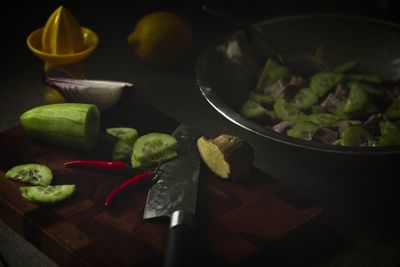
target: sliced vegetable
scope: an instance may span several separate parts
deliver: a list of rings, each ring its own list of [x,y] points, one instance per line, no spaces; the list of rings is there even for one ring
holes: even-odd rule
[[[336,127],[341,117],[335,114],[329,113],[314,113],[316,114],[311,114],[307,117],[307,121],[313,122],[321,127]]]
[[[303,88],[295,95],[292,101],[293,106],[294,106],[301,109],[307,109],[315,105],[318,101],[318,97],[311,89],[307,88]]]
[[[36,107],[27,111],[20,116],[20,121],[24,129],[32,136],[41,140],[59,145],[83,149],[91,149],[96,145],[100,127],[100,114],[98,108],[94,105],[90,104],[68,103],[61,103],[59,104],[53,104]]]
[[[313,137],[318,128],[321,127],[314,123],[310,122],[298,122],[300,123],[295,123],[292,128],[287,131],[287,135],[289,136],[298,138],[310,141]]]
[[[390,119],[395,120],[400,119],[400,97],[396,97],[398,98],[392,102],[392,103],[387,109],[385,113],[386,116]]]
[[[100,110],[105,111],[116,105],[122,98],[124,91],[130,92],[134,90],[134,85],[130,83],[122,82],[79,79],[75,79],[60,77],[47,77],[45,81],[47,85],[57,90],[67,102],[74,102],[95,104]]]
[[[197,141],[197,146],[202,159],[211,171],[218,176],[224,179],[242,180],[248,177],[252,169],[254,158],[254,153],[252,148],[249,144],[239,137],[223,134],[214,139],[207,139],[201,136]]]
[[[297,122],[303,120],[305,117],[304,113],[300,112],[302,111],[296,107],[282,98],[278,98],[275,103],[274,106],[274,111],[276,115],[280,120],[284,121],[288,121]]]
[[[311,107],[311,113],[324,113],[326,112],[325,108],[319,105],[315,105]]]
[[[400,145],[400,132],[394,133],[396,132],[390,132],[381,136],[376,144],[376,146],[389,146]]]
[[[349,95],[345,103],[343,112],[347,113],[351,113],[359,110],[366,104],[368,96],[367,95],[364,91],[362,87],[363,86],[358,83],[351,83],[350,86],[350,90]]]
[[[131,159],[132,166],[136,167],[141,166],[148,166],[160,163],[177,156],[177,152],[173,150],[177,144],[177,140],[172,136],[167,134],[161,133],[149,133],[138,138],[134,145],[132,154]]]
[[[270,58],[269,58],[264,66],[264,67],[259,78],[255,91],[259,93],[263,92],[266,86],[271,85],[280,79],[287,78],[290,74],[290,72],[288,68],[284,66],[280,65],[274,60]]]
[[[318,96],[320,97],[324,96],[327,92],[335,86],[341,81],[343,80],[344,76],[344,75],[340,73],[330,72],[321,72],[314,75],[310,78],[310,87],[313,92]]]
[[[262,105],[273,107],[272,106],[274,102],[274,99],[271,97],[261,94],[251,92],[249,98],[254,101]]]
[[[359,146],[367,142],[372,139],[372,135],[366,130],[363,128],[359,126],[351,126],[344,131],[340,139],[340,144],[343,146]]]
[[[375,75],[356,74],[350,74],[352,75],[347,75],[347,77],[349,80],[353,80],[365,82],[372,83],[381,83],[382,81],[383,80],[379,77]]]
[[[129,161],[131,157],[133,149],[133,144],[131,144],[123,140],[119,140],[114,144],[113,148],[112,155],[113,160],[118,161]]]
[[[132,145],[135,142],[139,135],[136,129],[127,127],[117,127],[113,128],[107,128],[106,131],[109,135],[111,135],[119,139],[129,143]]]
[[[22,164],[24,165],[19,165],[12,168],[5,173],[5,178],[16,181],[20,182],[27,183],[34,185],[43,185],[43,186],[51,184],[53,176],[52,172],[47,166],[39,164]]]
[[[244,117],[250,119],[259,118],[264,116],[267,114],[267,110],[260,104],[259,103],[254,101],[250,99],[245,102],[245,104],[241,107],[240,114]]]
[[[41,204],[52,204],[57,203],[66,199],[72,196],[76,189],[76,185],[70,184],[68,185],[58,185],[50,186],[52,185],[42,186],[20,186],[20,190],[22,197],[34,203]]]
[[[398,126],[394,123],[390,121],[380,121],[379,124],[380,131],[381,135],[385,135],[389,133],[400,133],[400,127]]]
[[[337,72],[342,73],[347,72],[355,68],[358,64],[358,62],[356,61],[350,61],[341,64],[333,68],[332,72]]]

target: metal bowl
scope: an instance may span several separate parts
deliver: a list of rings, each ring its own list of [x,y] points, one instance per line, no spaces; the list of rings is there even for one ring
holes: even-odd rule
[[[288,55],[305,54],[311,55],[318,51],[324,55],[324,60],[329,67],[351,60],[358,60],[364,72],[377,74],[385,79],[396,80],[400,78],[400,26],[392,23],[369,18],[341,15],[300,15],[269,20],[254,25],[273,39]],[[276,57],[273,50],[262,40],[243,31],[238,31],[231,35],[222,37],[207,46],[199,57],[196,67],[196,74],[199,87],[206,100],[218,111],[230,121],[261,137],[280,144],[305,151],[322,152],[326,154],[347,155],[353,156],[362,155],[370,155],[374,156],[400,154],[400,146],[380,147],[349,147],[330,145],[299,139],[275,132],[271,129],[263,127],[241,116],[238,111],[250,92],[255,88],[257,74],[268,57]]]

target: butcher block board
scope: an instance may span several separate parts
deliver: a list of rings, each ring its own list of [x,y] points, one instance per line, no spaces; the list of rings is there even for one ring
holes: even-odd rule
[[[149,185],[138,185],[130,187],[117,198],[110,207],[104,207],[103,202],[110,191],[134,173],[129,172],[121,173],[102,172],[84,169],[69,169],[63,166],[64,162],[81,159],[96,159],[109,160],[115,139],[103,133],[95,150],[85,152],[55,146],[33,139],[25,133],[21,126],[0,133],[0,218],[61,266],[161,266],[167,234],[168,220],[143,220],[142,216]],[[215,257],[215,262],[228,265],[241,265],[266,247],[273,246],[274,242],[314,221],[321,210],[317,204],[301,197],[284,185],[255,168],[247,182],[237,183],[221,179],[210,173],[206,166],[202,165],[200,175],[200,183],[198,196],[197,231],[210,257]],[[5,172],[13,166],[26,163],[38,163],[46,165],[53,170],[54,175],[53,184],[77,184],[77,193],[70,199],[54,206],[39,206],[23,199],[18,189],[22,184],[4,179]],[[134,127],[142,134],[149,132],[172,133],[178,123],[165,115],[147,106],[135,102],[103,116],[103,128],[118,126]]]

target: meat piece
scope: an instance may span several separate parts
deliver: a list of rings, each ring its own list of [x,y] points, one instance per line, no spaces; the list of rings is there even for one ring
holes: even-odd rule
[[[339,124],[338,129],[338,133],[340,137],[344,131],[348,128],[352,126],[359,125],[360,125],[361,122],[360,121],[356,121],[344,120],[346,121],[341,121]]]
[[[284,133],[294,125],[294,122],[285,121],[281,121],[283,122],[280,122],[274,125],[272,128],[275,132],[282,133]]]
[[[334,94],[338,99],[342,100],[346,98],[348,94],[349,89],[342,84],[340,82],[336,87]]]
[[[312,138],[313,141],[315,141],[327,144],[332,144],[338,139],[338,135],[337,131],[327,128],[319,128],[314,134]]]
[[[264,95],[274,98],[275,98],[280,95],[282,95],[285,89],[285,87],[282,79],[280,79],[271,85],[265,87],[264,91]]]
[[[322,107],[328,111],[328,112],[335,113],[337,109],[337,108],[341,101],[340,99],[336,97],[334,93],[329,93],[325,99],[320,105]]]
[[[287,100],[288,100],[292,99],[297,92],[304,86],[305,82],[303,77],[299,76],[291,76],[287,79],[279,79],[278,81],[271,85],[266,87],[264,91],[264,94],[273,98],[275,98],[278,96],[282,96]]]
[[[362,123],[362,126],[369,131],[374,135],[379,135],[380,131],[379,122],[383,119],[383,115],[380,113],[372,115],[366,120],[366,121]]]
[[[348,93],[348,89],[343,86],[342,84],[338,84],[336,87],[335,92],[333,93],[329,93],[323,102],[319,105],[324,108],[328,111],[332,113],[335,113],[339,104],[345,99]]]

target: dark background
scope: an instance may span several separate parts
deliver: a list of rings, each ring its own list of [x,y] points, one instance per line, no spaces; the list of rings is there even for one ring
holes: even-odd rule
[[[221,132],[229,132],[247,138],[246,132],[224,119],[206,103],[196,86],[194,68],[198,55],[209,41],[220,36],[234,32],[237,29],[206,13],[202,9],[203,1],[147,1],[33,1],[13,3],[2,1],[0,18],[2,25],[1,49],[0,120],[0,132],[18,124],[18,117],[21,112],[29,108],[42,103],[40,73],[43,67],[42,62],[33,55],[26,46],[26,37],[33,31],[44,26],[49,15],[62,3],[76,16],[81,25],[92,29],[99,35],[100,41],[99,45],[92,55],[85,61],[85,68],[88,79],[123,80],[135,82],[137,88],[136,95],[145,102],[169,115],[179,121],[189,120],[195,123],[204,135],[212,136]],[[323,219],[333,233],[326,236],[327,238],[340,239],[342,246],[333,248],[328,257],[319,262],[310,260],[312,266],[399,266],[400,259],[399,239],[389,233],[381,234],[382,228],[365,229],[348,214],[342,211],[343,206],[329,204]],[[155,68],[142,63],[136,59],[126,40],[138,20],[149,12],[167,10],[178,13],[188,21],[193,29],[195,42],[191,56],[182,65],[171,68]],[[246,1],[215,1],[209,2],[226,10],[240,19],[252,23],[265,19],[299,14],[322,13],[333,13],[348,14],[378,18],[399,23],[400,6],[397,0],[352,0],[322,1],[300,0],[261,1],[249,0]],[[0,227],[0,249],[10,266],[49,266],[52,263],[1,222]],[[262,160],[258,157],[255,164],[259,169],[265,170]],[[313,249],[317,252],[317,248],[304,246],[303,250]],[[255,146],[258,140],[250,140]],[[354,203],[347,203],[350,207]],[[288,169],[288,174],[293,175]]]

